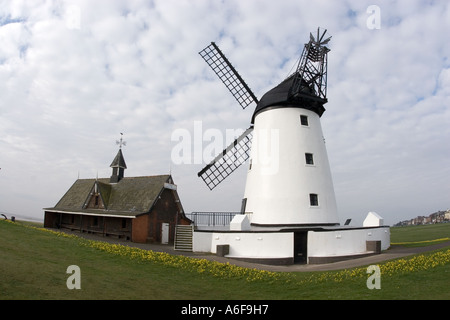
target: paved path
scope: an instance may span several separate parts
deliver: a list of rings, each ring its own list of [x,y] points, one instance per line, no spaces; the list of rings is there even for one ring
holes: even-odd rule
[[[299,272],[320,271],[337,270],[369,265],[420,253],[439,249],[450,246],[450,241],[448,241],[437,244],[427,246],[410,248],[397,245],[392,246],[387,250],[383,251],[381,254],[326,264],[298,264],[283,266],[267,265],[242,261],[230,258],[221,257],[208,253],[203,253],[179,251],[175,250],[172,244],[168,245],[156,244],[143,244],[95,235],[76,232],[66,232],[89,239],[108,242],[115,243],[157,252],[166,252],[170,254],[188,256],[193,258],[206,259],[223,263],[227,262],[234,265],[262,270],[282,272]]]

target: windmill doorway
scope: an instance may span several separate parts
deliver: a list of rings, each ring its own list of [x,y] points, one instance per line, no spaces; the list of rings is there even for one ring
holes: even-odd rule
[[[306,264],[307,262],[307,231],[303,231],[301,232],[294,232],[294,263],[299,264]]]

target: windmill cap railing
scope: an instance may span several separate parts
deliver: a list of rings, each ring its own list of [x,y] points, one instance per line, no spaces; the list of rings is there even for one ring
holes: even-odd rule
[[[242,213],[238,212],[193,212],[189,213],[184,214],[194,223],[194,226],[225,226],[229,225],[234,216]]]

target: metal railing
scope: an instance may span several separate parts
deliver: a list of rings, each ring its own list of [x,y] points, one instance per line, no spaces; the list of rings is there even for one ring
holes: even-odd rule
[[[234,216],[242,213],[238,212],[194,212],[190,213],[186,213],[187,218],[194,222],[194,226],[224,226],[229,225]]]

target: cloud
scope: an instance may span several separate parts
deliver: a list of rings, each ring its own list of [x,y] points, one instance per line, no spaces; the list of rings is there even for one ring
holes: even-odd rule
[[[203,133],[207,130],[246,129],[254,108],[242,109],[197,53],[211,42],[215,40],[258,97],[283,80],[295,66],[305,42],[318,26],[327,29],[332,38],[330,43],[327,110],[322,120],[341,219],[353,217],[357,220],[369,211],[378,211],[389,223],[448,207],[449,150],[445,142],[449,140],[449,46],[444,33],[450,26],[450,7],[446,2],[380,1],[381,30],[369,30],[366,25],[368,1],[207,1],[129,1],[109,0],[87,1],[6,1],[0,5],[0,134],[0,211],[43,217],[41,208],[54,205],[78,176],[84,178],[111,175],[109,165],[118,149],[114,143],[122,131],[127,142],[124,152],[128,167],[127,176],[161,174],[171,171],[178,186],[181,199],[186,211],[215,210],[220,211],[239,210],[245,184],[246,166],[242,167],[211,193],[196,174],[204,164],[174,165],[169,156],[176,142],[170,140],[173,130],[187,129],[193,138],[195,121],[202,121]],[[209,141],[197,138],[197,143],[207,146]]]
[[[439,8],[429,7],[402,18],[398,24],[383,28],[375,34],[364,32],[365,36],[360,35],[357,46],[348,46],[343,38],[338,49],[338,60],[330,67],[329,112],[324,121],[325,131],[331,133],[332,140],[328,139],[338,201],[343,209],[350,208],[349,204],[357,199],[357,203],[380,208],[389,216],[400,216],[407,217],[448,206],[444,199],[449,190],[442,177],[448,177],[448,160],[449,152],[444,141],[448,138],[449,132],[446,125],[449,115],[448,105],[449,97],[441,82],[448,67],[448,45],[436,36],[443,27],[442,12]],[[344,46],[354,49],[346,52]]]

